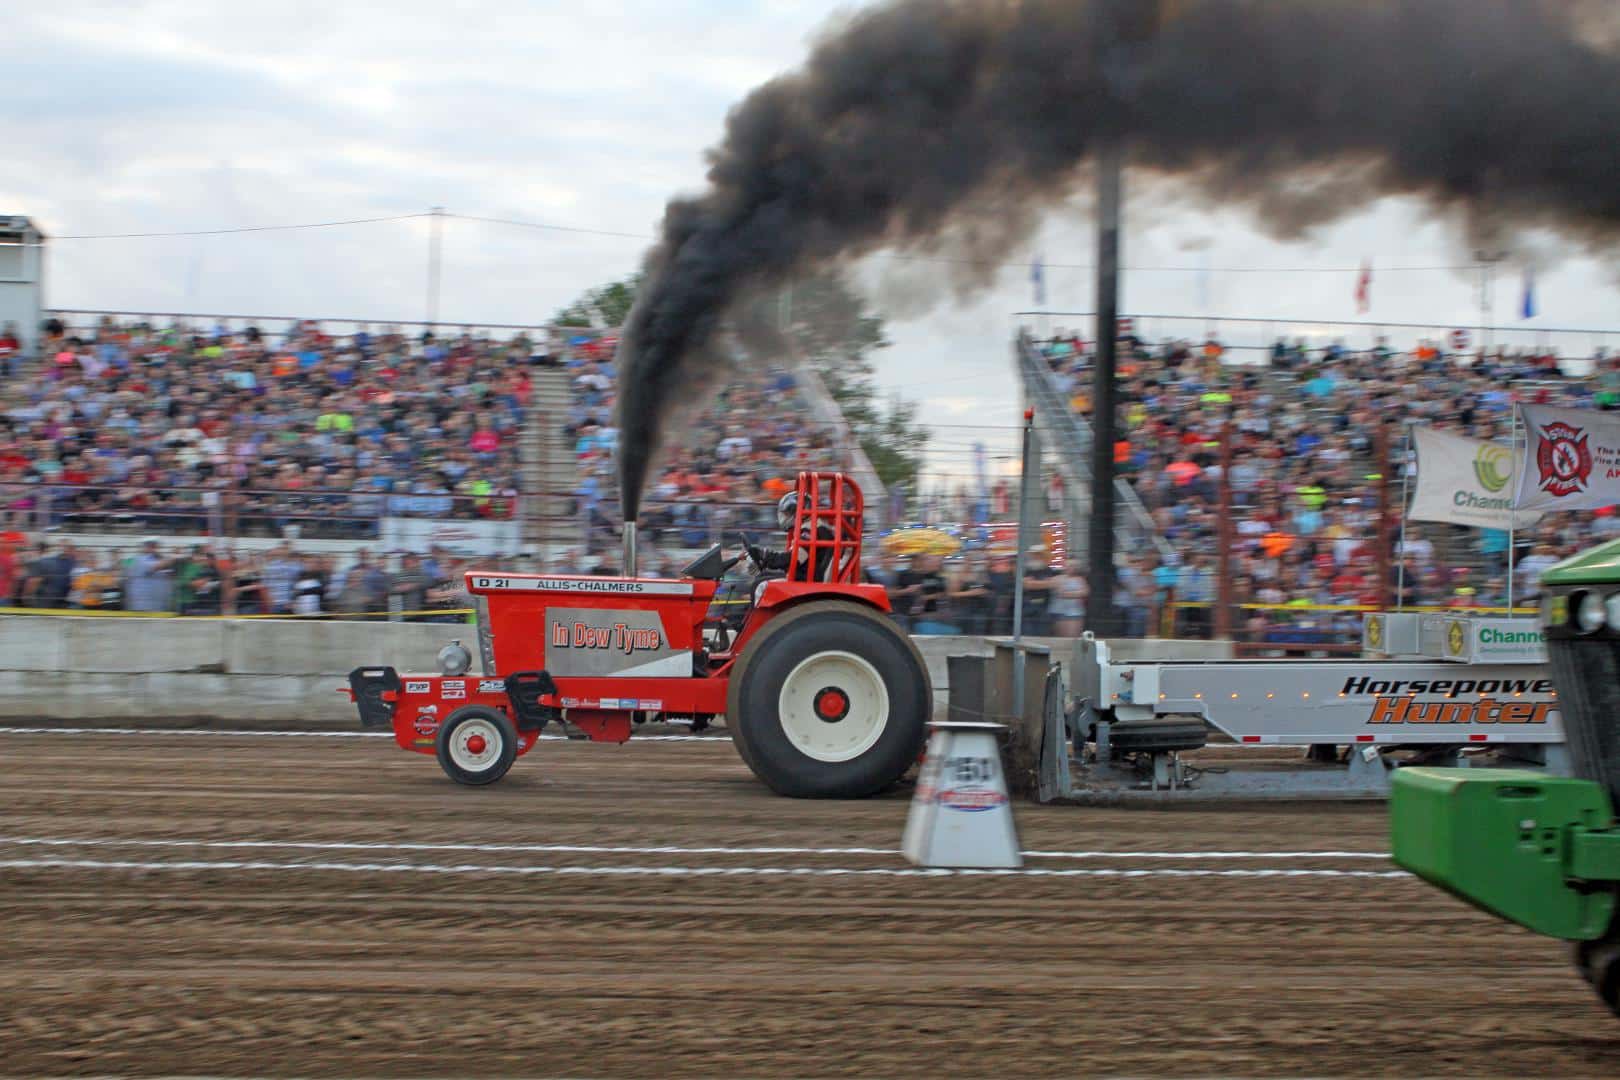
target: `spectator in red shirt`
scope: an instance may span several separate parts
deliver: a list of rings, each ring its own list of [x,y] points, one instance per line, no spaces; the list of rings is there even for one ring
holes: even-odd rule
[[[21,534],[8,533],[0,537],[0,605],[11,605],[15,599],[14,595],[18,584],[18,564],[15,552],[14,538]]]
[[[8,322],[0,330],[0,375],[11,377],[21,353],[21,343],[14,323]]]
[[[476,454],[493,454],[499,450],[500,440],[499,434],[491,428],[487,419],[479,418],[479,428],[473,433],[468,445]]]

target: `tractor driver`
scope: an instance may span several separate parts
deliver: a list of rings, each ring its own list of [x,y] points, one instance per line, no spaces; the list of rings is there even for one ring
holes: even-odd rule
[[[835,547],[830,543],[836,538],[832,527],[823,521],[816,526],[816,535],[825,544],[816,552],[813,576],[803,575],[804,562],[809,558],[809,543],[803,543],[794,547],[797,566],[792,576],[795,580],[829,581],[833,576]],[[787,572],[790,566],[789,551],[764,549],[756,545],[750,545],[747,549],[748,556],[762,572]],[[796,521],[798,506],[798,493],[790,493],[783,496],[777,504],[777,519],[780,528],[786,533],[792,530]],[[801,540],[809,541],[809,523],[801,528]]]

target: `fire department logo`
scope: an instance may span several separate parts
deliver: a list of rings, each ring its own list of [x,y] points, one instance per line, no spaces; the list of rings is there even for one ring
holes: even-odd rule
[[[1556,497],[1563,497],[1586,489],[1594,463],[1587,436],[1583,429],[1558,421],[1542,427],[1536,457],[1540,478],[1540,489]]]

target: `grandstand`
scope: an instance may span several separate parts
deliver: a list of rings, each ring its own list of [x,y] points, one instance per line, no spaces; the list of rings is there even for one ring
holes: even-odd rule
[[[37,355],[21,358],[0,399],[0,507],[7,538],[0,562],[0,590],[12,604],[109,608],[134,603],[147,536],[163,558],[164,596],[139,602],[177,609],[291,612],[298,598],[285,579],[308,578],[305,607],[323,611],[398,610],[454,604],[454,577],[466,558],[584,571],[616,567],[618,521],[614,427],[616,331],[573,327],[374,325],[359,321],[62,311],[51,313]],[[771,528],[770,508],[800,468],[870,468],[812,373],[748,367],[683,432],[644,505],[651,569],[673,570],[675,556],[740,527]],[[182,581],[198,576],[222,581],[202,604]],[[427,588],[402,561],[404,551],[426,556]],[[353,585],[351,570],[374,577],[369,589]],[[383,586],[383,563],[406,587]]]
[[[88,608],[145,605],[200,612],[433,611],[458,604],[455,578],[467,560],[588,572],[617,568],[616,331],[556,326],[466,326],[66,311],[51,315],[37,355],[18,361],[0,402],[1,589],[13,604]],[[1135,318],[1122,338],[1119,479],[1120,604],[1127,626],[1142,633],[1205,637],[1222,628],[1252,645],[1330,649],[1355,641],[1361,607],[1394,603],[1486,609],[1506,604],[1507,536],[1426,523],[1409,528],[1404,559],[1389,559],[1377,546],[1379,499],[1398,499],[1404,421],[1436,423],[1478,437],[1505,437],[1514,399],[1610,408],[1620,404],[1620,368],[1599,343],[1574,360],[1524,344],[1468,352],[1440,333],[1413,333],[1400,350],[1369,327],[1365,349],[1348,349],[1341,333],[1312,344],[1283,324],[1210,323],[1201,335],[1146,341],[1147,330],[1188,329],[1165,317]],[[680,555],[742,530],[772,532],[771,506],[801,468],[849,468],[889,506],[846,423],[812,371],[747,361],[674,437],[644,505],[644,567],[671,573]],[[1068,551],[1030,573],[1029,625],[1047,629],[1047,596],[1085,592],[1061,556],[1083,556],[1089,469],[1090,352],[1086,340],[1047,321],[1015,341],[1015,367],[1039,418],[1051,511],[1065,522]],[[895,590],[899,618],[925,631],[1003,630],[1010,621],[1012,559],[979,541],[989,520],[1013,516],[1006,484],[954,504],[912,503],[891,524],[936,524],[965,538],[967,551],[936,569],[880,557],[872,572]],[[1549,518],[1515,539],[1515,600],[1533,601],[1540,566],[1620,529],[1620,516]],[[1217,523],[1233,521],[1232,612],[1216,612]],[[1231,426],[1230,504],[1221,501],[1221,436]],[[163,566],[146,566],[149,535]]]
[[[1358,350],[1312,323],[1316,346],[1281,322],[1263,325],[1280,333],[1270,346],[1225,344],[1219,321],[1208,321],[1199,339],[1168,337],[1149,345],[1140,319],[1122,320],[1120,374],[1121,433],[1114,457],[1128,492],[1121,523],[1122,582],[1133,620],[1169,635],[1205,636],[1218,623],[1212,580],[1222,517],[1233,520],[1231,633],[1253,646],[1350,648],[1359,640],[1360,610],[1396,604],[1464,609],[1500,608],[1507,603],[1508,537],[1503,533],[1430,523],[1409,524],[1404,549],[1388,559],[1379,544],[1379,506],[1398,507],[1406,422],[1429,423],[1478,438],[1508,438],[1514,401],[1605,408],[1620,406],[1620,370],[1602,335],[1569,334],[1583,354],[1565,358],[1547,344],[1467,349],[1469,336],[1419,328],[1402,349],[1391,348],[1385,327],[1366,327],[1369,346]],[[1029,400],[1061,403],[1082,433],[1090,410],[1091,351],[1082,335],[1050,329],[1039,336],[1020,336],[1017,363]],[[1514,603],[1534,603],[1539,572],[1554,560],[1620,532],[1620,520],[1608,510],[1590,518],[1552,515],[1514,538]],[[1056,444],[1072,460],[1048,461],[1048,468],[1084,475],[1090,441]],[[1221,438],[1229,424],[1232,442],[1229,501],[1223,503]],[[1143,510],[1160,545],[1141,545]],[[1232,320],[1238,332],[1261,329],[1250,320]]]

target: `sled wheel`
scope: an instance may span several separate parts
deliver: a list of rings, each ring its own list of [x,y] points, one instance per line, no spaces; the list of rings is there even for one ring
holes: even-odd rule
[[[919,757],[932,709],[932,690],[926,667],[912,642],[884,615],[855,603],[829,600],[806,603],[773,618],[749,643],[729,680],[727,721],[742,759],[767,786],[782,795],[807,798],[859,798],[879,792],[896,782]]]
[[[1200,719],[1167,718],[1117,723],[1111,728],[1109,737],[1110,747],[1115,753],[1165,753],[1195,750],[1204,747],[1208,740],[1208,726]]]
[[[468,705],[451,713],[439,730],[436,741],[436,754],[443,771],[456,782],[471,786],[487,785],[502,778],[513,764],[517,753],[518,739],[510,720],[497,709],[479,705]]]

